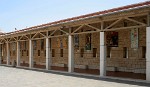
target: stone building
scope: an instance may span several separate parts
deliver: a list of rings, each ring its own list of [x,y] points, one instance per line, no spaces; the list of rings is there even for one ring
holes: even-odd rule
[[[139,3],[125,6],[98,12],[79,16],[62,20],[57,21],[28,28],[7,33],[0,33],[0,63],[1,65],[21,67],[38,68],[49,70],[56,70],[67,71],[70,73],[76,72],[77,73],[82,73],[104,76],[110,76],[126,78],[141,79],[145,80],[150,81],[150,53],[149,55],[150,47],[150,1]]]

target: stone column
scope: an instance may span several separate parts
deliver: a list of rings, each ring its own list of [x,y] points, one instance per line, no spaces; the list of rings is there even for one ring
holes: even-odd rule
[[[10,43],[6,42],[7,48],[7,65],[10,65],[10,55],[9,44]]]
[[[150,81],[150,27],[147,27],[146,30],[146,80],[149,81]]]
[[[33,68],[33,51],[32,40],[30,38],[29,43],[29,68]]]
[[[105,33],[104,32],[100,32],[100,75],[101,77],[106,76],[106,52],[105,39]]]
[[[51,57],[50,52],[50,43],[51,43],[48,37],[46,39],[46,70],[49,70],[50,68],[50,61]]]
[[[70,73],[74,71],[74,51],[73,40],[73,36],[69,35],[68,38],[68,72],[70,72]]]
[[[18,40],[17,43],[17,66],[20,66],[20,44]]]
[[[2,57],[2,44],[0,44],[0,63],[1,65]]]

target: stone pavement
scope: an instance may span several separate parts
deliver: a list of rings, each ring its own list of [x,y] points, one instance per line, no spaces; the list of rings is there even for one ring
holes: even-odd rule
[[[33,70],[20,69],[16,68],[1,66],[0,67],[0,87],[150,87],[150,84],[146,83],[138,82],[124,81],[111,79],[101,78],[101,79],[94,77],[88,77],[66,74],[57,73],[57,74],[50,72],[41,72]]]

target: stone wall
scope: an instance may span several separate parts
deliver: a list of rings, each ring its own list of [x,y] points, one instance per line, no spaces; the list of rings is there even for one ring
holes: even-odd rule
[[[20,63],[25,63],[29,64],[29,41],[21,41],[20,44]],[[26,46],[24,46],[25,44],[26,42]]]
[[[99,52],[100,54],[99,47],[99,33],[95,33],[91,34],[91,50],[87,50],[85,49],[86,43],[85,39],[86,41],[86,35],[88,34],[83,34],[79,35],[79,46],[78,48],[74,50],[75,56],[74,55],[75,61],[75,68],[79,68],[86,69],[84,68],[95,69],[99,69],[99,62],[100,64],[99,59]],[[96,54],[95,58],[94,56],[93,58],[93,48],[96,48],[97,49]],[[81,50],[83,49],[84,53],[83,51],[83,57],[81,56],[82,54]]]
[[[3,60],[2,64],[5,63],[6,65],[7,59],[7,50],[6,43],[2,44],[2,62]]]
[[[111,47],[111,57],[109,58],[107,58],[107,63],[108,69],[106,70],[115,71],[113,70],[120,71],[130,72],[139,73],[145,73],[146,65],[146,60],[147,59],[143,58],[142,53],[143,50],[142,50],[146,45],[146,29],[144,28],[139,28],[139,45],[138,49],[135,49],[131,48],[130,34],[130,30],[122,30],[118,31],[119,35],[119,43],[118,47]],[[123,47],[127,47],[128,51],[128,56],[127,58],[123,58]],[[111,68],[113,67],[114,69]]]
[[[32,43],[33,47],[33,58],[34,64],[45,65],[46,61],[46,40],[44,39],[39,39],[41,40],[36,40],[36,44],[37,43],[35,48],[34,46],[34,40],[32,41],[33,45]],[[43,45],[42,43],[43,40]],[[41,45],[42,45],[42,46],[41,47]]]
[[[10,55],[10,63],[11,65],[17,61],[17,46],[16,42],[11,42],[13,43],[9,43],[9,47]]]
[[[68,37],[67,36],[65,37],[66,36],[62,37],[56,38],[58,37],[54,38],[51,38],[51,53],[52,61],[51,59],[52,63],[51,61],[53,67],[54,66],[67,67],[68,63]]]

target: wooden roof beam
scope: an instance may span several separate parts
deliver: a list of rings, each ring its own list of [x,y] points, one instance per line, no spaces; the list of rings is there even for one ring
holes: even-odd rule
[[[61,29],[57,29],[60,31],[66,34],[70,34],[69,33]]]
[[[143,25],[145,26],[146,24],[133,19],[126,17],[125,19],[133,22],[138,24]]]
[[[88,24],[85,25],[87,26],[98,31],[101,29],[95,27]]]
[[[124,18],[120,18],[107,27],[104,29],[108,29],[116,24],[122,20]]]
[[[74,33],[80,29],[84,26],[86,26],[84,24],[82,25],[72,32],[73,33]]]
[[[124,27],[114,28],[102,30],[105,31],[113,31],[126,29],[138,28],[142,27],[146,27],[146,25],[138,25],[134,26]]]

